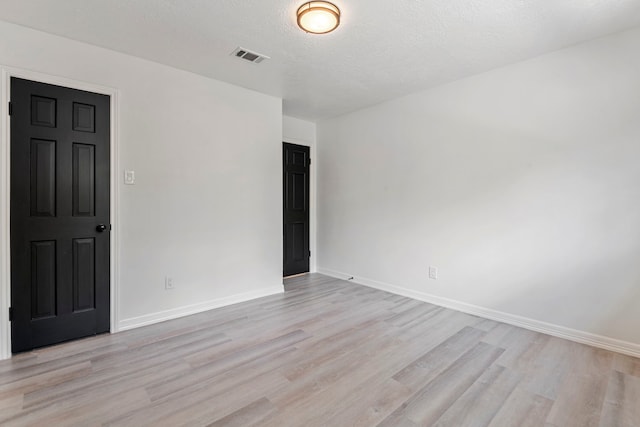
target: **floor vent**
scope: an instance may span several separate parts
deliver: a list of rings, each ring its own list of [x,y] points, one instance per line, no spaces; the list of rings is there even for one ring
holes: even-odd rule
[[[267,56],[241,47],[237,47],[231,54],[231,55],[244,60],[257,64],[261,62],[266,59],[271,59]]]

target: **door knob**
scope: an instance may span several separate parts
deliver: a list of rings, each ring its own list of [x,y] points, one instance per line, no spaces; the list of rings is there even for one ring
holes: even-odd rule
[[[104,224],[100,224],[96,226],[96,231],[99,232],[104,232],[107,228],[108,227]]]

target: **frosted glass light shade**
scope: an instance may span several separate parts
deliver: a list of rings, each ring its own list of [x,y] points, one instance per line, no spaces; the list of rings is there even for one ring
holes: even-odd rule
[[[340,12],[339,8],[330,2],[322,1],[312,1],[304,4],[297,10],[297,21],[300,28],[309,33],[318,34],[324,34],[335,30],[338,26],[340,22]]]

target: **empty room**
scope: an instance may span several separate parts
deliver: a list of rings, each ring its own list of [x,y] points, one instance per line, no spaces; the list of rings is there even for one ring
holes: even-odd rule
[[[149,0],[0,0],[0,426],[4,426],[471,427],[640,427],[640,1],[384,0],[279,1]]]

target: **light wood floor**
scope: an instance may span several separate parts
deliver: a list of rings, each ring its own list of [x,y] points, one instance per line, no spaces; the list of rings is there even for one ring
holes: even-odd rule
[[[22,354],[0,364],[0,426],[42,425],[177,426],[387,426],[580,426],[640,426],[640,360],[517,328],[319,275],[311,275],[286,281],[287,293],[113,335],[105,335]]]

